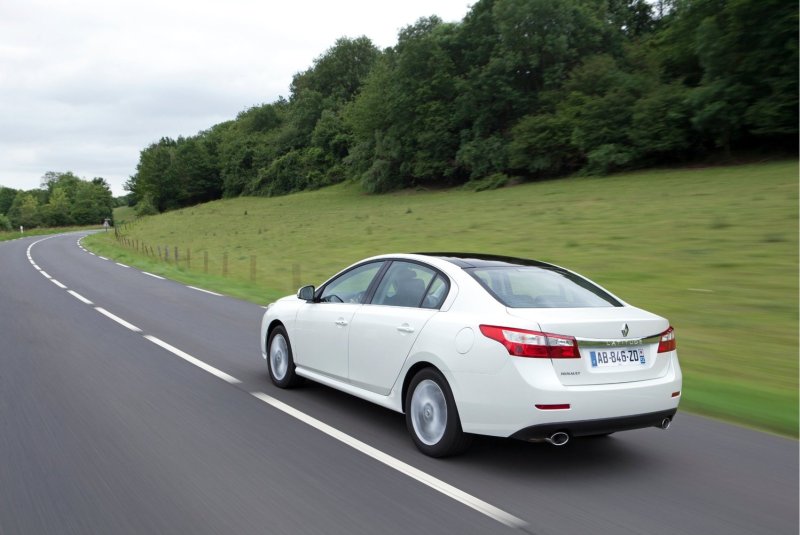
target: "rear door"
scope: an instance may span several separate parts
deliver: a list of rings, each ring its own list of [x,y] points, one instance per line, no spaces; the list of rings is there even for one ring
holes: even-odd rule
[[[446,296],[448,283],[446,278],[431,268],[415,262],[393,261],[380,282],[370,303],[363,305],[354,315],[350,331],[349,344],[349,379],[352,384],[383,395],[388,395],[398,376],[413,345],[424,326],[437,311]]]

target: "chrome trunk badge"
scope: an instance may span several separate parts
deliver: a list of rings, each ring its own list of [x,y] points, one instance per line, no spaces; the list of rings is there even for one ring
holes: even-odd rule
[[[627,336],[629,332],[629,327],[627,323],[626,322],[621,330],[623,337],[627,337]]]

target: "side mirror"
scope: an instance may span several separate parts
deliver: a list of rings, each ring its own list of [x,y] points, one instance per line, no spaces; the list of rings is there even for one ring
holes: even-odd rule
[[[305,301],[310,302],[314,301],[315,288],[312,284],[307,286],[301,287],[298,291],[297,295],[298,299],[304,300]]]

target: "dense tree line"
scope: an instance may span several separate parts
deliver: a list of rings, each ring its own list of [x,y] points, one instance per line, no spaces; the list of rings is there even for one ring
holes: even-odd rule
[[[219,198],[243,195],[275,195],[355,179],[370,193],[420,185],[453,185],[472,181],[488,187],[504,183],[510,175],[531,179],[560,176],[576,172],[595,173],[682,162],[740,150],[796,151],[798,120],[798,5],[786,0],[662,0],[655,4],[640,0],[479,0],[460,23],[444,23],[436,17],[425,18],[400,31],[396,46],[380,51],[366,38],[342,38],[292,81],[289,98],[243,110],[236,118],[188,138],[162,139],[143,150],[136,171],[126,185],[141,213],[151,213]]]
[[[113,208],[116,204],[108,184],[103,178],[95,178],[91,180],[84,180],[69,172],[48,172],[42,177],[41,188],[28,191],[18,190],[0,186],[0,230],[10,230],[17,227],[32,228],[41,226],[52,227],[75,225],[100,225],[105,218],[111,218]]]

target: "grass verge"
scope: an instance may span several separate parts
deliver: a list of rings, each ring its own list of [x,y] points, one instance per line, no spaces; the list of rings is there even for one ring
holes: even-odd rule
[[[184,282],[262,303],[293,291],[301,284],[318,284],[343,267],[366,256],[389,252],[430,251],[470,251],[536,258],[569,267],[593,279],[634,304],[669,318],[676,329],[686,386],[682,402],[684,408],[790,436],[798,436],[798,166],[796,160],[729,167],[638,172],[605,177],[583,177],[527,184],[478,193],[462,190],[408,191],[378,196],[365,195],[351,183],[278,198],[241,198],[214,202],[147,218],[122,226],[126,245],[115,242],[111,233],[87,238],[86,244],[104,254]],[[169,253],[169,263],[158,260],[156,252]]]
[[[19,233],[18,231],[12,231],[8,232],[4,231],[0,231],[0,242],[12,240],[25,237],[55,234],[83,230],[95,230],[103,227],[93,226],[75,226],[73,227],[36,228],[35,229],[27,230],[23,233]]]

